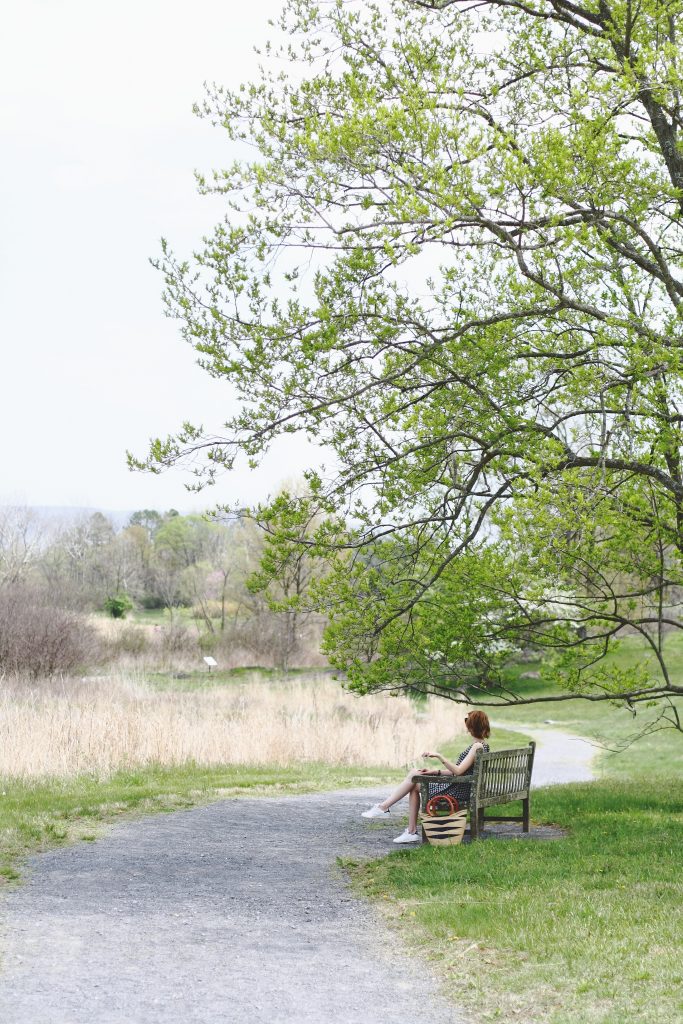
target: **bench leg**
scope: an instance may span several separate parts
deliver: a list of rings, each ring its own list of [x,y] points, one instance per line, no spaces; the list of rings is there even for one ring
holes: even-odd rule
[[[473,840],[480,838],[484,824],[484,809],[479,809],[472,807],[470,810],[470,835]]]
[[[478,815],[474,808],[470,808],[470,835],[472,840],[479,838],[478,825]]]
[[[530,801],[529,796],[522,801],[523,809],[522,831],[526,833],[530,832]]]

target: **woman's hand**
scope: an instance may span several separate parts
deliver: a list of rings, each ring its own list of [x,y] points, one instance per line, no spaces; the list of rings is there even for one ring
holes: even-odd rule
[[[442,760],[441,755],[437,752],[424,752],[422,755],[423,758],[434,758]]]

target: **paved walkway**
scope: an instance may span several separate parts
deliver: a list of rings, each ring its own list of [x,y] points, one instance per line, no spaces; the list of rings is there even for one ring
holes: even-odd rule
[[[396,814],[391,822],[367,823],[358,812],[379,797],[378,791],[354,790],[297,797],[230,801],[118,825],[99,842],[65,848],[32,859],[26,883],[2,899],[2,968],[0,972],[0,1021],[7,1024],[286,1024],[397,1024],[416,1018],[423,1024],[458,1024],[465,1019],[437,996],[428,996],[416,967],[395,946],[398,937],[385,929],[372,907],[352,897],[336,862],[337,856],[379,856],[394,849],[390,839],[399,831]],[[539,784],[588,770],[584,750],[573,770],[564,756],[557,761],[559,734],[540,746],[535,773]]]

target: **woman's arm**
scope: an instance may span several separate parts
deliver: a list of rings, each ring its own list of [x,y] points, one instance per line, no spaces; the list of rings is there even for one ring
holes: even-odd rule
[[[458,776],[465,774],[469,771],[473,764],[478,752],[484,745],[480,742],[475,742],[466,756],[461,763],[457,765],[449,761],[437,752],[425,752],[422,756],[439,759],[446,768],[449,773]]]

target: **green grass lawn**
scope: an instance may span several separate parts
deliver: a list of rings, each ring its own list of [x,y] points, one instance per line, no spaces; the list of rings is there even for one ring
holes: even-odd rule
[[[555,841],[488,841],[449,848],[418,848],[351,869],[361,891],[379,899],[407,942],[430,961],[446,990],[478,1019],[573,1024],[678,1024],[683,1018],[683,890],[680,853],[683,847],[682,736],[670,730],[649,736],[615,755],[597,745],[599,782],[550,788],[534,793],[531,817],[538,822],[557,824],[568,830],[566,838]],[[635,716],[611,706],[574,702],[560,705],[536,705],[496,711],[494,719],[509,728],[532,729],[550,717],[561,728],[618,747],[655,712],[648,708]],[[494,728],[497,745],[519,745],[510,734]],[[528,681],[528,693],[542,686],[538,681]]]
[[[135,608],[127,613],[125,621],[138,624],[151,625],[169,625],[172,620],[169,610],[165,608],[149,609],[139,608]],[[173,618],[177,620],[190,621],[190,617],[186,614],[187,609],[174,609]]]
[[[132,608],[126,612],[125,617],[119,621],[127,624],[156,625],[169,625],[172,621],[170,611],[165,608],[148,609],[140,608]],[[173,618],[188,623],[193,622],[189,609],[180,608],[173,611]],[[100,610],[93,613],[99,618],[111,621],[112,617],[108,611]]]
[[[151,767],[118,773],[106,781],[86,776],[65,780],[25,783],[0,778],[0,884],[20,879],[22,862],[27,855],[70,842],[96,839],[106,825],[124,816],[176,810],[230,796],[282,795],[355,786],[392,784],[401,774],[382,768],[339,768],[308,763],[289,768],[224,766],[207,768],[189,764],[174,768]]]
[[[181,623],[187,626],[194,626],[196,621],[191,607],[175,607],[171,610],[163,607],[150,609],[139,607],[134,607],[126,612],[124,619],[118,620],[128,624],[170,626],[172,622]],[[108,612],[100,610],[94,614],[106,619],[112,618]]]
[[[683,737],[669,728],[643,735],[657,720],[659,713],[656,707],[638,705],[634,712],[618,702],[592,702],[579,699],[565,702],[540,703],[487,709],[496,726],[493,730],[494,738],[501,727],[518,731],[535,727],[551,728],[547,722],[560,729],[586,737],[595,743],[598,769],[603,776],[627,780],[641,774],[662,776],[666,778],[679,777],[683,771]],[[557,693],[541,680],[517,680],[515,690],[526,698]],[[515,674],[538,670],[540,662],[516,667]],[[618,656],[626,658],[632,642],[626,641]],[[643,651],[640,647],[631,651],[631,657]],[[683,700],[678,705],[683,718]]]

